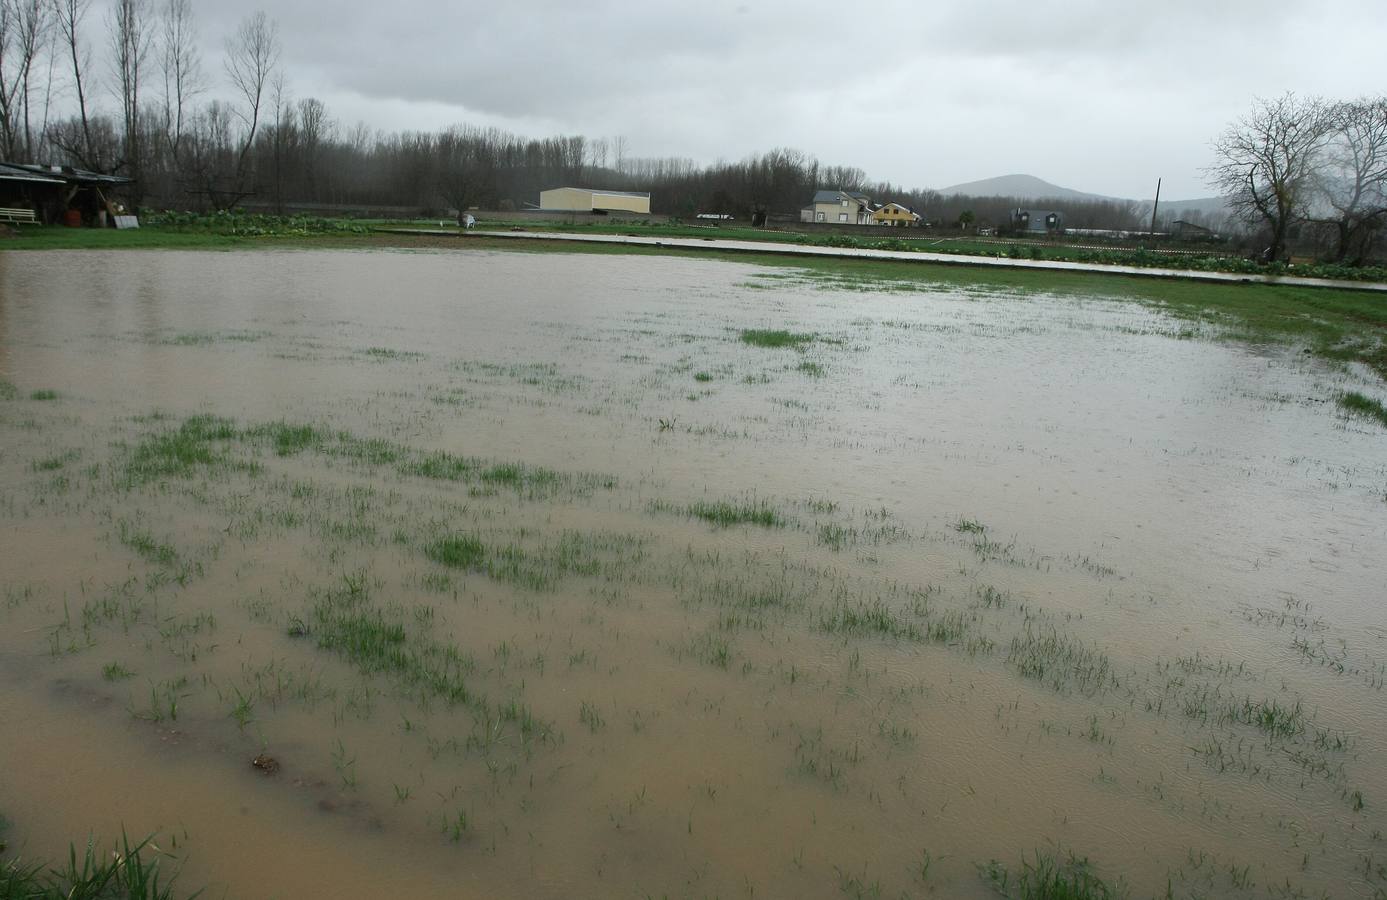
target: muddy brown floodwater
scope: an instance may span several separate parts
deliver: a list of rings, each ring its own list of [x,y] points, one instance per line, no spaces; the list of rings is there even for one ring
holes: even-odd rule
[[[464,252],[0,253],[0,802],[11,856],[56,859],[87,835],[154,834],[184,888],[226,897],[527,896],[991,896],[986,872],[1087,857],[1095,874],[1139,896],[1382,897],[1387,886],[1387,610],[1387,432],[1338,414],[1332,398],[1347,386],[1381,396],[1382,385],[1286,347],[1253,348],[1120,299],[845,280],[794,270],[675,258]]]

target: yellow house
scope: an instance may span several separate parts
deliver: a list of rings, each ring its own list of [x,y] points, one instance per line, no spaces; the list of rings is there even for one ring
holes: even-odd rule
[[[568,187],[561,187],[540,192],[540,207],[541,211],[583,212],[602,211],[650,214],[650,193],[597,190]]]
[[[897,203],[890,202],[875,210],[872,215],[873,224],[902,227],[917,226],[921,219],[920,215]]]

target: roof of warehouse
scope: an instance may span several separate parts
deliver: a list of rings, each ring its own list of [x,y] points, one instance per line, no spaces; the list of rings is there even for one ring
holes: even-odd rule
[[[565,187],[563,188],[555,188],[549,190],[571,190],[585,192],[595,195],[640,198],[649,199],[651,195],[647,192],[630,192],[606,190],[571,187]]]

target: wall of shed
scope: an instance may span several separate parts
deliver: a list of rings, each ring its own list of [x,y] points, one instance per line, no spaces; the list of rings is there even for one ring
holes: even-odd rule
[[[646,214],[650,213],[650,201],[648,197],[611,196],[594,193],[591,197],[591,208]]]
[[[540,207],[544,210],[588,212],[593,209],[593,196],[590,191],[570,188],[558,188],[540,192]]]

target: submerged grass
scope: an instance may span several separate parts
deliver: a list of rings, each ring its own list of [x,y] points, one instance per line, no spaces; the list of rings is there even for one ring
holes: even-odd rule
[[[793,270],[811,277],[854,278],[880,289],[896,286],[919,290],[970,288],[1046,293],[1079,298],[1094,297],[1146,304],[1183,319],[1214,325],[1224,331],[1226,339],[1249,343],[1301,343],[1323,359],[1360,361],[1387,378],[1387,306],[1379,295],[1356,290],[1247,283],[1216,283],[1093,272],[1038,271],[913,261],[830,258],[784,258],[751,252],[686,250],[626,245],[567,244],[479,238],[462,242],[467,249],[520,252],[676,256],[730,261]],[[418,246],[419,238],[401,238],[406,245]],[[456,248],[460,242],[450,239],[442,245]]]
[[[699,501],[687,506],[687,514],[720,527],[731,527],[737,525],[750,524],[768,528],[782,528],[788,523],[782,514],[766,501],[748,499],[744,500]]]
[[[251,468],[243,464],[239,465],[233,461],[225,444],[239,436],[234,424],[228,419],[207,415],[198,415],[186,419],[179,427],[151,435],[133,449],[126,462],[124,473],[129,484],[142,484],[168,477],[188,478],[200,471],[226,467]]]
[[[1339,407],[1351,415],[1376,421],[1380,424],[1387,426],[1387,405],[1371,397],[1355,391],[1345,391],[1338,396],[1337,401]]]
[[[1039,681],[1059,691],[1074,687],[1086,694],[1094,694],[1104,690],[1117,682],[1110,659],[1106,654],[1070,635],[1053,628],[1033,628],[1028,624],[1024,635],[1015,636],[1011,643],[1008,660],[1022,676]]]
[[[147,561],[161,566],[173,566],[179,562],[179,555],[175,548],[159,541],[148,531],[122,518],[117,524],[117,536],[121,543],[130,548]]]
[[[798,333],[780,329],[773,330],[757,329],[749,329],[740,331],[740,340],[744,343],[754,346],[766,348],[797,348],[812,343],[817,339],[817,335],[810,333]]]
[[[434,561],[451,568],[470,569],[479,567],[485,559],[487,554],[486,548],[478,538],[470,535],[454,535],[443,538],[428,545],[425,549],[425,554]]]
[[[270,447],[278,457],[290,457],[309,452],[368,466],[392,466],[400,476],[471,483],[486,491],[502,487],[533,498],[547,496],[561,489],[583,494],[599,488],[610,489],[616,486],[615,477],[588,473],[564,473],[527,464],[456,455],[442,451],[424,451],[376,438],[365,438],[308,424],[279,421],[239,428],[232,420],[201,414],[187,419],[178,426],[148,436],[131,450],[123,470],[128,484],[134,486],[169,477],[188,478],[195,474],[234,470],[257,475],[262,464],[235,451],[239,445]]]
[[[1023,858],[1019,870],[1013,871],[995,859],[979,868],[982,875],[998,894],[1011,900],[1120,900],[1129,896],[1129,891],[1121,880],[1111,884],[1095,874],[1088,860],[1078,858],[1071,853],[1064,859],[1056,853],[1036,850],[1033,860]]]
[[[423,553],[431,560],[448,568],[480,572],[495,580],[535,591],[553,590],[565,576],[616,577],[645,560],[645,539],[628,534],[566,530],[552,539],[527,548],[514,540],[489,546],[473,534],[454,534],[435,539],[424,546]]]
[[[466,679],[476,668],[474,661],[455,646],[437,642],[421,635],[413,635],[406,629],[402,613],[381,608],[373,603],[365,574],[344,576],[341,583],[318,592],[307,623],[307,632],[316,637],[320,647],[339,653],[368,673],[383,673],[397,678],[405,684],[452,703],[467,703],[475,699]]]

